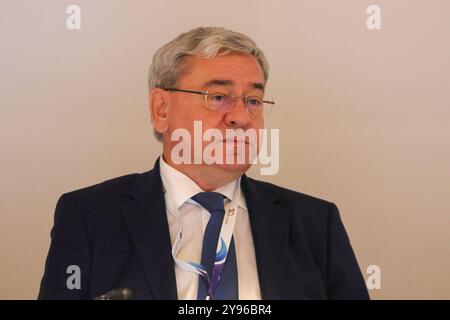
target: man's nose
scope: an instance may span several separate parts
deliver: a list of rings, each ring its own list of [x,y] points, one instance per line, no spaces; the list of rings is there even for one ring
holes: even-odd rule
[[[247,112],[246,105],[245,105],[243,97],[235,97],[235,99],[234,104],[230,110],[226,112],[224,116],[224,120],[227,126],[232,127],[244,127],[248,124],[250,120],[249,113]]]

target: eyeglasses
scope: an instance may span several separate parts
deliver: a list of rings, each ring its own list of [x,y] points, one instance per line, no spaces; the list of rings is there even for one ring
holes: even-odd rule
[[[247,96],[234,96],[221,92],[215,92],[211,93],[208,91],[204,92],[200,91],[187,90],[175,88],[161,88],[164,90],[169,91],[191,93],[205,96],[205,108],[209,110],[216,111],[221,111],[225,112],[231,110],[235,103],[236,99],[242,98],[247,111],[254,116],[260,116],[263,112],[264,107],[263,106],[264,103],[271,105],[276,103],[272,100],[264,100],[263,97],[257,95]]]

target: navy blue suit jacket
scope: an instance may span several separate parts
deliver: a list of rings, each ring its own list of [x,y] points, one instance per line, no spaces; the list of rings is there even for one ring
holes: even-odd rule
[[[177,299],[176,281],[161,178],[158,160],[153,170],[140,174],[133,174],[117,178],[89,187],[62,195],[57,203],[54,224],[51,234],[52,239],[39,294],[39,299],[91,299],[115,288],[131,288],[136,299]],[[248,207],[254,243],[262,299],[368,299],[367,289],[336,206],[332,203],[250,178],[244,175],[241,180],[241,185]],[[80,269],[80,289],[68,289],[66,282],[71,273],[67,273],[67,267],[76,264]]]

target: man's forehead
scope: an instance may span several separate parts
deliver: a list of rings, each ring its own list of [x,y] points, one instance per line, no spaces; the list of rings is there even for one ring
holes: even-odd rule
[[[258,89],[264,91],[265,87],[265,82],[261,67],[254,56],[249,55],[245,55],[229,54],[231,55],[219,56],[208,58],[196,56],[190,56],[185,61],[185,75],[193,80],[203,89],[213,86],[217,86],[238,87],[242,86],[247,88]],[[236,65],[236,58],[238,60]]]

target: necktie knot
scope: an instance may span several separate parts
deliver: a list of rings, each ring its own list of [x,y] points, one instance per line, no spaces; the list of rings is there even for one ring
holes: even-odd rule
[[[192,197],[192,199],[198,203],[212,214],[218,211],[223,212],[225,211],[224,206],[224,196],[221,194],[217,192],[201,192]]]

